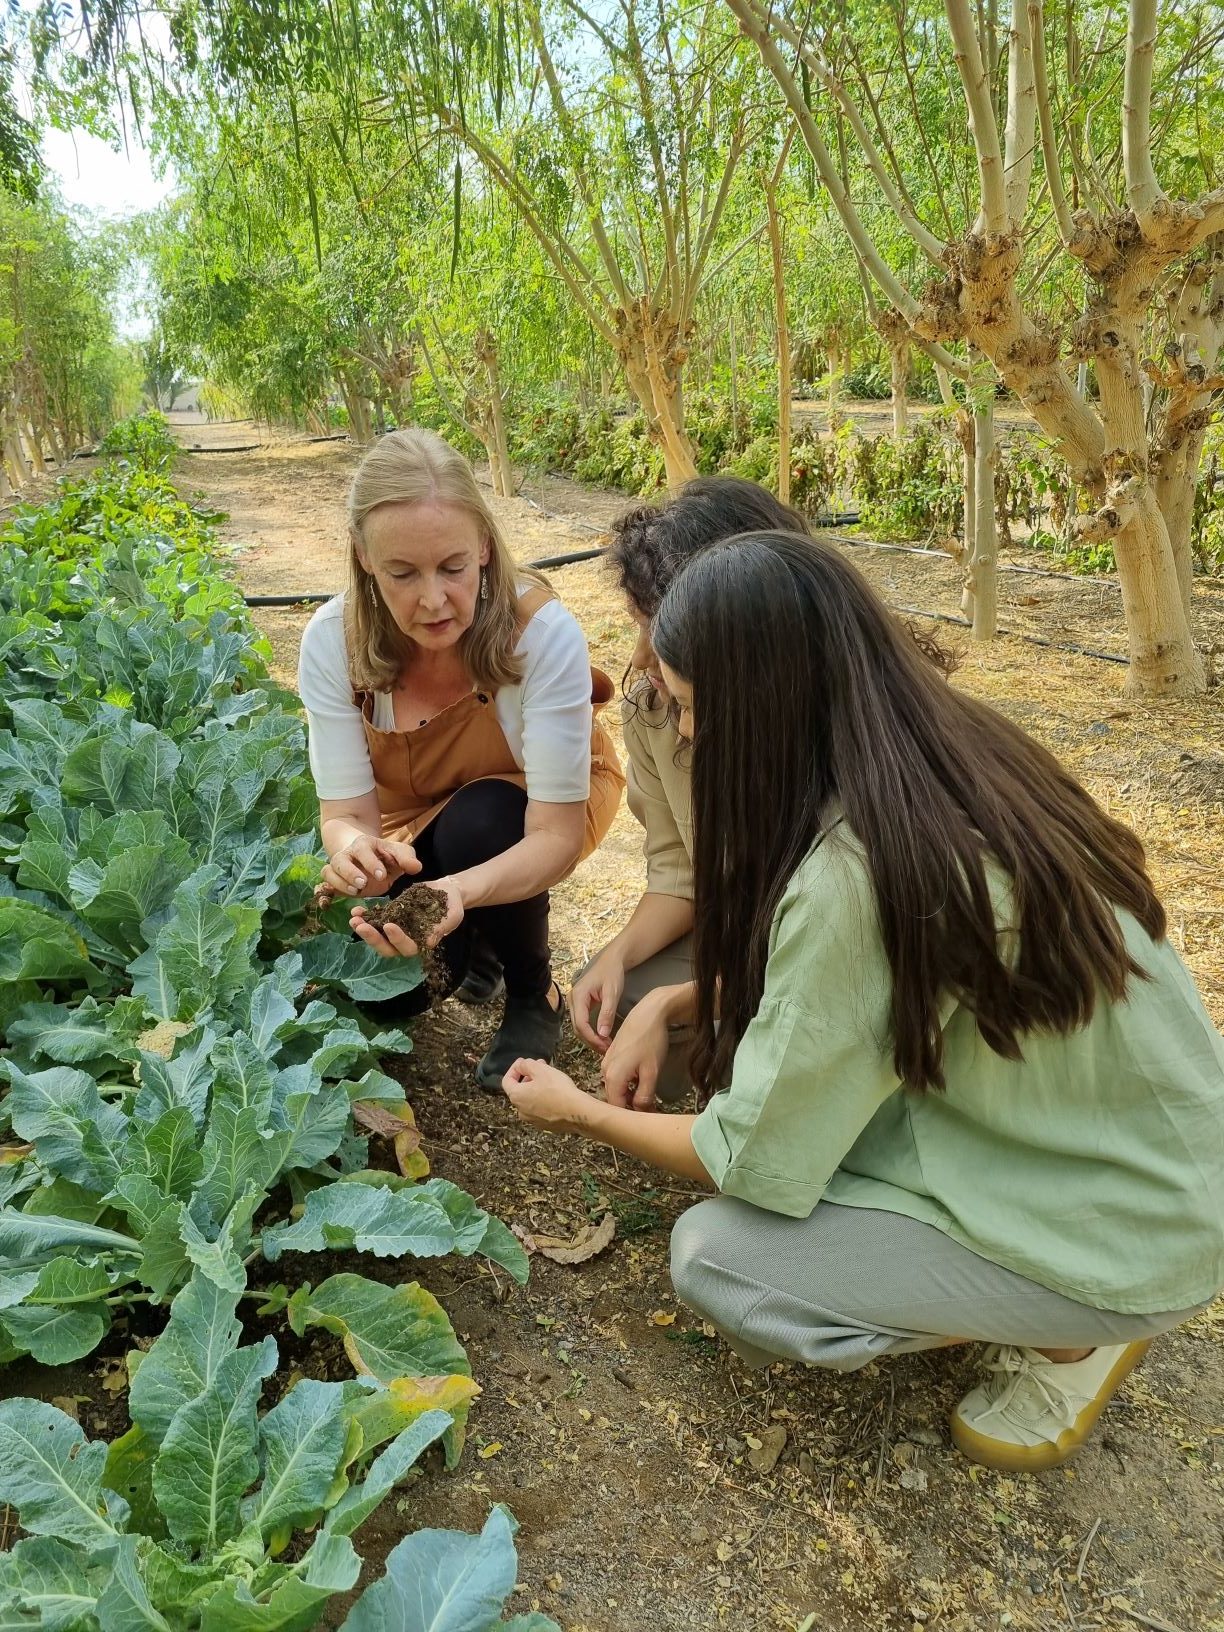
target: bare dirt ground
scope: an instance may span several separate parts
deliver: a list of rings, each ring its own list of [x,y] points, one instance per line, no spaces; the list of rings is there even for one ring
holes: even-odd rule
[[[972,1467],[950,1448],[945,1415],[976,1375],[972,1348],[909,1357],[844,1378],[788,1366],[750,1373],[675,1302],[667,1275],[668,1227],[695,1194],[609,1152],[527,1130],[471,1080],[493,1018],[450,1002],[419,1024],[403,1074],[435,1171],[464,1185],[504,1219],[560,1236],[612,1209],[618,1237],[603,1255],[576,1269],[537,1260],[522,1291],[474,1263],[363,1262],[363,1273],[424,1280],[450,1310],[482,1387],[461,1468],[419,1476],[358,1538],[373,1571],[402,1532],[426,1523],[478,1528],[493,1501],[507,1502],[521,1523],[519,1612],[538,1606],[570,1632],[672,1632],[729,1627],[741,1632],[965,1632],[1006,1627],[1051,1632],[1224,1630],[1224,1303],[1159,1343],[1110,1408],[1093,1442],[1072,1466],[1037,1477],[1011,1477]],[[1224,735],[1220,692],[1193,707],[1147,706],[1122,698],[1123,667],[1009,638],[978,648],[965,648],[956,683],[988,699],[1056,750],[1109,809],[1143,834],[1178,945],[1219,1023],[1224,1022],[1224,889],[1218,863],[1224,828]],[[176,477],[228,512],[235,573],[249,594],[342,588],[343,495],[358,449],[265,434],[257,452],[182,456]],[[562,984],[623,921],[642,886],[639,833],[623,809],[606,844],[554,897],[554,945]],[[1004,575],[1000,611],[1005,627],[1120,654],[1119,594],[1113,582]],[[626,500],[557,480],[532,481],[517,499],[491,501],[521,561],[590,547]],[[586,629],[594,661],[619,676],[631,643],[628,626],[599,562],[558,569],[553,580]],[[960,588],[951,561],[850,547],[858,565],[892,602],[955,614]],[[291,682],[305,612],[257,611],[282,679]],[[344,1375],[345,1360],[329,1342],[291,1346],[283,1359],[309,1375]],[[1197,601],[1203,638],[1224,641],[1224,595],[1205,585]],[[223,447],[257,440],[253,426],[187,427],[181,438]],[[98,1392],[97,1380],[46,1373],[39,1393]],[[558,1062],[593,1088],[591,1061],[571,1037]],[[766,1471],[757,1444],[766,1429],[786,1432],[781,1458]],[[276,1273],[318,1280],[331,1270],[305,1257]]]

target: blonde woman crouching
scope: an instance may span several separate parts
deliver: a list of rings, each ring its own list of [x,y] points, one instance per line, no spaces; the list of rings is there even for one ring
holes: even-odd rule
[[[429,881],[446,894],[450,910],[434,933],[448,988],[467,1001],[488,1002],[505,989],[505,1017],[476,1073],[481,1086],[494,1092],[519,1056],[550,1058],[560,1036],[563,1006],[550,969],[548,890],[597,847],[611,824],[625,783],[610,743],[593,711],[613,693],[607,677],[592,671],[583,632],[540,574],[515,565],[467,461],[434,433],[414,427],[381,438],[358,466],[349,495],[350,587],[315,613],[302,637],[298,686],[308,714],[310,763],[319,798],[325,885],[354,899],[396,893],[414,880]],[[412,956],[419,949],[398,925],[376,930],[356,907],[352,929],[382,956]],[[406,1000],[424,1008],[423,987]]]

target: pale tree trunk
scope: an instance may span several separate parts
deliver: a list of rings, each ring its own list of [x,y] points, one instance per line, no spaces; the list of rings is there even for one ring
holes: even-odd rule
[[[4,459],[10,471],[13,486],[19,490],[25,487],[31,477],[31,469],[25,454],[20,435],[15,426],[10,423],[4,430]]]
[[[871,306],[873,326],[887,345],[891,367],[891,397],[894,439],[900,440],[908,432],[908,383],[910,364],[911,336],[910,326],[904,316],[894,308],[878,312]]]
[[[1189,615],[1193,573],[1191,534],[1195,490],[1207,430],[1213,417],[1214,394],[1224,388],[1224,374],[1219,367],[1224,341],[1224,237],[1216,239],[1217,252],[1190,268],[1170,303],[1176,340],[1165,347],[1163,368],[1149,363],[1148,374],[1167,394],[1162,426],[1153,441],[1153,465],[1157,503],[1165,520],[1185,609]]]
[[[29,461],[35,474],[41,475],[45,473],[47,468],[39,436],[32,424],[28,424],[25,436],[25,442],[28,453]]]
[[[988,395],[983,391],[974,406],[974,500],[975,506],[974,547],[970,570],[973,601],[972,632],[974,640],[991,640],[997,635],[997,531],[994,476],[997,457],[994,427],[993,381]]]
[[[674,355],[676,344],[669,344],[668,321],[664,315],[642,312],[648,303],[638,301],[633,320],[627,322],[620,336],[621,355],[628,383],[646,414],[650,434],[663,453],[667,488],[674,493],[697,474],[693,452],[683,427],[683,399]]]
[[[827,408],[828,416],[831,426],[835,419],[842,380],[848,369],[848,350],[842,346],[839,335],[831,331],[826,338],[826,349],[828,373],[827,386]]]
[[[739,430],[738,373],[738,355],[737,336],[734,309],[729,313],[728,324],[730,385],[730,409],[733,434],[738,438]]]
[[[972,570],[975,551],[977,514],[976,485],[975,425],[973,413],[958,407],[955,420],[955,432],[962,450],[963,494],[963,540],[959,560],[962,572],[961,614],[972,624],[975,618],[975,608]]]
[[[485,372],[489,394],[488,415],[491,474],[495,493],[503,497],[513,496],[514,486],[504,410],[504,401],[500,380],[497,344],[490,330],[482,330],[476,335],[475,350],[477,359]]]
[[[890,347],[891,377],[891,395],[893,415],[893,434],[895,439],[902,439],[908,433],[908,383],[910,367],[909,344]]]
[[[345,373],[340,373],[338,378],[349,421],[349,430],[355,441],[361,444],[366,444],[372,440],[372,429],[368,405],[360,390]]]
[[[1077,518],[1077,536],[1114,544],[1130,648],[1129,694],[1196,695],[1205,689],[1204,667],[1193,642],[1174,550],[1153,489],[1151,452],[1139,363],[1141,332],[1167,267],[1224,229],[1224,187],[1192,203],[1169,199],[1153,171],[1150,112],[1158,0],[1129,0],[1121,116],[1126,208],[1099,214],[1072,208],[1062,178],[1062,155],[1046,73],[1042,0],[1019,1],[1012,7],[1005,130],[1001,131],[970,0],[944,0],[955,64],[965,98],[978,170],[980,209],[972,231],[961,242],[942,242],[917,218],[846,90],[821,55],[819,43],[762,0],[727,0],[783,91],[824,185],[870,278],[922,339],[933,344],[967,343],[984,353],[1054,441],[1074,480],[1096,506],[1094,514]],[[1095,360],[1101,405],[1090,404],[1064,369],[1058,331],[1035,320],[1022,305],[1017,285],[1031,231],[1028,217],[1038,118],[1045,179],[1063,247],[1097,289],[1072,337],[1076,355]],[[936,271],[920,299],[903,284],[880,252],[811,113],[798,70],[783,45],[822,81],[899,222]]]
[[[783,503],[790,503],[791,471],[791,393],[790,348],[785,278],[782,231],[776,205],[775,183],[766,183],[768,233],[770,241],[775,306],[778,379],[778,495]]]

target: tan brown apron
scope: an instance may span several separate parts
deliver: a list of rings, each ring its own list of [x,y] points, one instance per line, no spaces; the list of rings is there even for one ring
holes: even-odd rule
[[[372,725],[374,694],[354,692],[354,702],[360,707],[376,785],[384,836],[413,841],[461,788],[485,779],[506,780],[526,790],[526,777],[515,760],[498,719],[494,692],[471,692],[416,729],[384,731]],[[625,781],[611,741],[597,715],[616,693],[611,679],[601,671],[592,668],[591,776],[582,859],[590,855],[605,836],[618,808]],[[553,595],[541,587],[519,597],[518,612],[520,631]]]

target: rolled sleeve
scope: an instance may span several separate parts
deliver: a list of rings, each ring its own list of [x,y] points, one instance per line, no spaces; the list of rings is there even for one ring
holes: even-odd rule
[[[694,892],[693,868],[689,850],[657,768],[655,739],[659,734],[658,729],[643,721],[638,706],[628,702],[623,712],[623,731],[628,755],[627,798],[630,810],[643,828],[648,891],[692,900]],[[666,740],[674,743],[674,736],[668,732]]]
[[[299,653],[298,688],[308,719],[308,757],[319,800],[346,800],[360,797],[376,789],[362,715],[353,698],[343,632],[342,601],[327,603],[314,615],[303,634]]]
[[[525,652],[526,667],[521,687],[522,759],[529,800],[554,803],[581,803],[589,798],[590,786],[592,718],[590,661],[585,639],[575,619],[555,601],[537,613],[529,628],[535,637],[535,625],[542,624],[541,638],[533,638]]]
[[[818,1025],[787,1003],[763,1003],[736,1051],[731,1087],[715,1095],[694,1123],[691,1141],[719,1191],[789,1216],[807,1217],[818,1203],[840,1163],[880,1105],[897,1087],[896,1075],[881,1061],[866,1071],[861,1038]]]

